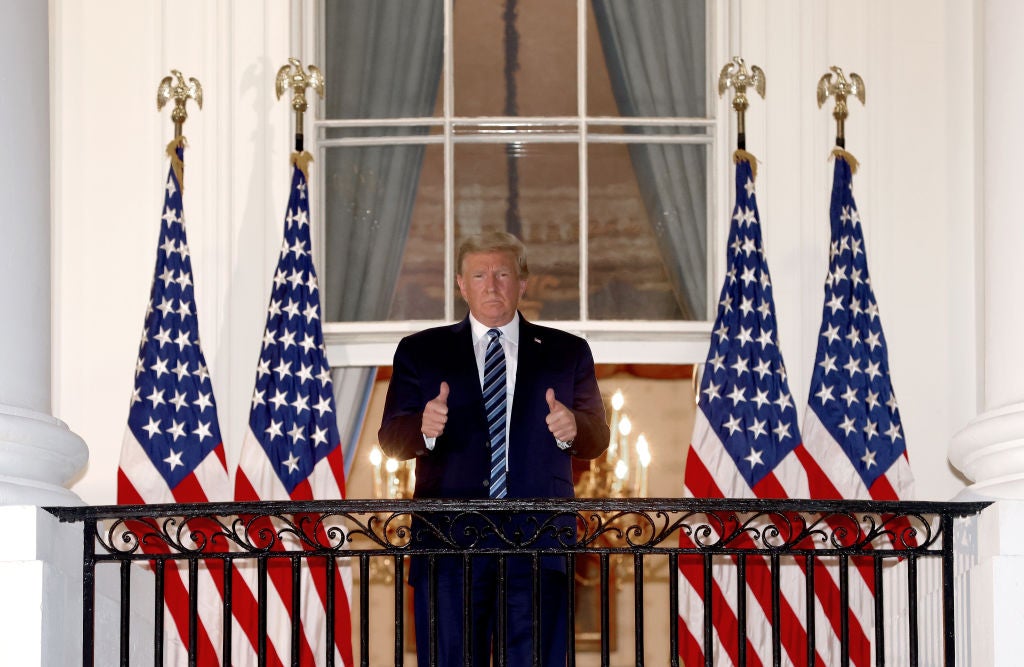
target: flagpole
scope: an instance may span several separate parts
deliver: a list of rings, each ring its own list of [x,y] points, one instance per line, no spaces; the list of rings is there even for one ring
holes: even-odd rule
[[[748,87],[753,86],[754,90],[763,98],[765,97],[765,76],[763,70],[754,64],[748,73],[744,60],[740,57],[734,56],[730,63],[726,64],[720,72],[718,90],[720,96],[724,95],[727,89],[731,87],[735,92],[732,104],[733,109],[737,112],[737,151],[746,151],[745,132],[745,112],[749,106],[746,91]]]
[[[841,68],[832,65],[830,71],[820,78],[817,87],[817,104],[820,109],[828,97],[835,97],[833,116],[836,121],[836,147],[845,148],[845,121],[848,116],[848,107],[846,100],[849,95],[853,95],[865,105],[865,86],[862,78],[856,73],[851,73],[848,81]]]
[[[310,65],[305,71],[299,59],[289,58],[289,64],[281,67],[277,73],[276,82],[276,93],[278,100],[289,87],[292,92],[291,106],[295,113],[295,152],[301,154],[304,150],[303,116],[308,107],[305,92],[306,88],[311,87],[322,99],[324,94],[324,76],[316,66]]]
[[[167,147],[166,151],[171,161],[173,170],[180,186],[183,190],[183,163],[182,158],[178,153],[179,148],[184,148],[185,140],[182,134],[182,126],[188,116],[186,106],[188,99],[193,99],[199,108],[202,109],[202,87],[199,81],[192,76],[186,81],[182,73],[173,68],[170,75],[163,78],[158,86],[157,97],[157,108],[160,112],[167,102],[173,100],[175,105],[170,117],[174,125],[174,137]]]

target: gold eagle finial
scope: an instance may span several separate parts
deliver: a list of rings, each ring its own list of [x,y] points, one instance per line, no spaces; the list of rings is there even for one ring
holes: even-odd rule
[[[186,82],[182,72],[172,68],[170,75],[163,78],[158,85],[157,98],[157,110],[162,110],[166,103],[173,100],[176,105],[172,111],[171,118],[175,125],[175,137],[181,136],[181,126],[187,118],[186,103],[188,99],[193,99],[199,108],[202,109],[202,87],[198,80],[191,76]]]
[[[325,79],[320,70],[312,64],[304,70],[300,61],[295,58],[289,58],[289,64],[283,66],[278,70],[275,88],[278,100],[289,88],[293,91],[292,108],[297,112],[304,112],[308,107],[305,92],[306,88],[311,88],[322,98],[324,94]]]
[[[836,66],[831,66],[830,71],[820,78],[817,85],[817,102],[819,109],[831,95],[835,100],[835,107],[832,114],[837,123],[836,142],[838,146],[845,147],[845,135],[844,130],[845,120],[849,114],[847,102],[847,97],[853,96],[860,101],[862,105],[866,103],[865,86],[863,79],[856,73],[850,73],[848,80],[841,68]]]
[[[764,99],[766,84],[764,71],[756,65],[752,65],[748,74],[744,59],[735,55],[720,71],[718,83],[718,90],[720,97],[731,87],[735,92],[732,103],[732,107],[737,113],[737,145],[740,150],[745,150],[745,112],[749,105],[746,93],[748,87],[753,87],[754,91]]]

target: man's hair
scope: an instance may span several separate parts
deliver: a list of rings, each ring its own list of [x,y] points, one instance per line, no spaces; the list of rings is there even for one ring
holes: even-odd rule
[[[464,239],[459,247],[457,255],[457,273],[461,275],[464,259],[468,254],[494,252],[507,252],[513,255],[518,271],[518,278],[527,279],[529,272],[525,245],[515,236],[506,232],[486,232],[473,235]]]

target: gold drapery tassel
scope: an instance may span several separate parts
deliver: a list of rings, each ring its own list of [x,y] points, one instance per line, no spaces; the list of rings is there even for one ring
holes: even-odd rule
[[[166,153],[169,157],[171,161],[171,165],[180,187],[183,192],[183,161],[179,157],[177,153],[177,148],[187,148],[187,139],[183,136],[178,136],[171,140],[166,147]]]
[[[747,161],[750,165],[753,179],[756,181],[757,171],[757,158],[751,153],[742,149],[737,149],[733,154],[733,161],[737,164],[742,161]]]
[[[856,174],[859,164],[856,158],[851,153],[841,148],[837,147],[832,150],[831,157],[839,157],[844,159],[850,166],[851,174]]]
[[[309,177],[309,165],[313,160],[313,156],[307,151],[300,152],[292,152],[291,157],[291,163],[301,171],[308,183]]]

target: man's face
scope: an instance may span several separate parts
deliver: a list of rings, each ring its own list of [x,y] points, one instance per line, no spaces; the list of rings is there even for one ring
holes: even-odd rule
[[[508,252],[492,252],[470,253],[465,256],[457,278],[461,294],[468,304],[471,313],[481,323],[489,327],[498,327],[507,324],[514,316],[521,298],[526,289],[527,281],[519,277],[514,255]]]

